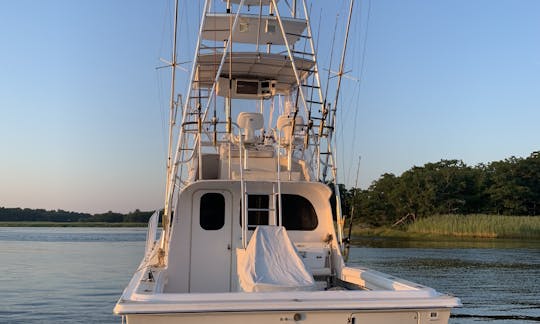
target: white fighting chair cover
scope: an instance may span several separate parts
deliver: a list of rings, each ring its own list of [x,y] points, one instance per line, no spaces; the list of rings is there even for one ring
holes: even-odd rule
[[[314,278],[306,268],[295,247],[289,238],[284,227],[274,226],[258,226],[254,232],[246,249],[237,249],[237,270],[238,274],[240,291],[249,292],[315,290],[315,285]]]

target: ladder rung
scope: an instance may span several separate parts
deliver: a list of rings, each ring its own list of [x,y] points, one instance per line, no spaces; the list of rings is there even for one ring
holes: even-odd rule
[[[320,86],[317,86],[304,84],[304,85],[301,86],[306,87],[312,88],[319,89],[320,89]]]
[[[322,102],[310,100],[306,100],[307,103],[317,104],[321,104],[322,106],[323,102]]]
[[[227,32],[231,29],[226,28],[228,29],[206,29],[202,31],[204,32],[223,32],[223,31]]]
[[[295,54],[306,55],[315,56],[315,54],[306,52],[297,51],[293,51],[291,52]]]
[[[248,213],[250,211],[274,211],[274,209],[270,209],[258,208],[249,208],[247,209]]]
[[[297,70],[305,72],[314,73],[317,71],[315,69],[311,70],[313,69],[309,69],[297,68]]]
[[[300,37],[304,38],[311,39],[311,36],[307,35],[298,34],[294,33],[286,33],[286,35],[288,35]]]

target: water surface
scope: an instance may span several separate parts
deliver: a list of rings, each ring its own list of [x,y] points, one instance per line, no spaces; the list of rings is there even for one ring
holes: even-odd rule
[[[112,316],[112,308],[140,261],[144,247],[145,229],[75,228],[0,228],[0,289],[2,296],[0,306],[0,323],[120,323],[119,317]]]
[[[144,249],[145,229],[139,228],[0,228],[0,291],[2,295],[0,306],[0,323],[121,323],[120,318],[111,314],[113,307],[140,261]],[[540,323],[540,242],[488,240],[474,241],[449,240],[445,242],[431,242],[396,239],[364,238],[356,241],[350,253],[350,263],[363,265],[432,287],[442,292],[449,292],[461,298],[464,307],[454,311],[450,323]]]
[[[349,263],[363,265],[413,281],[459,297],[464,305],[463,308],[453,310],[450,323],[468,323],[491,322],[500,324],[507,323],[540,323],[540,241],[506,240],[472,240],[450,239],[439,241],[424,241],[400,239],[372,238],[356,238],[355,247],[351,249]]]

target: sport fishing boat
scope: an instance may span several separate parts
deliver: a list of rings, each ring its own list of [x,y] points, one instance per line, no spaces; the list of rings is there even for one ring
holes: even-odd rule
[[[205,0],[187,93],[182,98],[175,93],[176,35],[173,43],[171,102],[166,195],[160,230],[158,227],[160,215],[158,211],[149,220],[145,256],[113,311],[131,323],[277,323],[281,322],[318,323],[447,323],[452,308],[460,306],[460,300],[428,287],[362,267],[346,265],[343,257],[347,240],[343,236],[344,219],[341,208],[333,136],[336,129],[336,115],[353,3],[350,3],[339,70],[335,75],[331,103],[327,86],[321,83],[314,36],[312,32],[306,1],[252,0]],[[176,121],[176,109],[182,106],[180,123]]]

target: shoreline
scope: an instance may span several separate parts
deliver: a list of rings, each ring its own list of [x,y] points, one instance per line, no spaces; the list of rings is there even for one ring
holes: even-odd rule
[[[394,238],[416,240],[425,240],[427,241],[441,239],[456,239],[485,240],[513,240],[540,241],[540,237],[532,237],[511,236],[505,237],[488,235],[465,233],[456,233],[452,235],[435,233],[429,233],[409,232],[404,230],[382,226],[373,228],[361,228],[357,225],[354,225],[351,234],[351,239],[358,238],[367,238],[371,237],[378,238]],[[147,223],[127,223],[119,222],[115,223],[101,222],[46,222],[40,221],[12,222],[0,221],[0,227],[77,227],[100,228],[142,228],[147,226]]]
[[[11,221],[0,221],[0,227],[97,227],[107,228],[110,227],[131,227],[138,228],[147,226],[147,223],[127,223],[120,222],[116,223],[100,222],[54,222],[32,221],[13,222]]]
[[[536,241],[540,241],[540,237],[521,236],[517,235],[505,236],[487,235],[480,233],[462,233],[446,234],[431,232],[413,232],[385,227],[369,228],[359,228],[354,225],[351,234],[351,239],[358,237],[397,238],[401,239],[420,240],[454,239],[477,240],[513,240]]]

